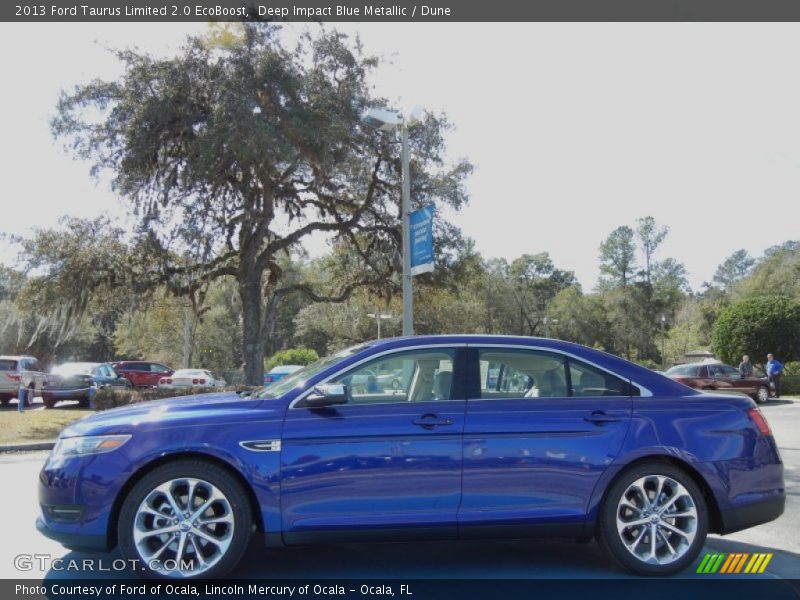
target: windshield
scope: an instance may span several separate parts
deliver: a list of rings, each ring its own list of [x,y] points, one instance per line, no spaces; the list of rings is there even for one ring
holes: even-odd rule
[[[679,365],[673,367],[666,371],[666,375],[675,375],[696,376],[698,368],[696,365]]]
[[[282,395],[307,381],[323,371],[343,361],[354,354],[368,347],[364,344],[348,348],[336,354],[321,359],[296,371],[291,374],[286,376],[275,383],[259,390],[254,395],[254,397],[267,398],[275,398]]]

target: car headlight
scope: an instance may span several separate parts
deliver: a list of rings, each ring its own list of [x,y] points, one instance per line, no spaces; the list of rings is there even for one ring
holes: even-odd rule
[[[84,436],[65,438],[59,438],[52,452],[51,460],[60,462],[67,458],[78,456],[84,456],[109,452],[118,449],[131,438],[131,434],[124,434],[120,435]]]

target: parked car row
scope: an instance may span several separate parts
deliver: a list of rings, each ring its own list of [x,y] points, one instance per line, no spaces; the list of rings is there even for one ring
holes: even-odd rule
[[[30,390],[31,395],[41,396],[45,407],[52,408],[61,400],[77,400],[82,405],[89,405],[90,390],[110,387],[122,389],[157,387],[161,389],[214,388],[226,387],[224,378],[215,377],[209,369],[183,369],[176,371],[163,364],[149,361],[85,362],[67,362],[53,368],[49,374],[45,372],[37,359],[31,356],[0,356],[0,404],[7,405],[12,398],[17,398],[21,387]]]

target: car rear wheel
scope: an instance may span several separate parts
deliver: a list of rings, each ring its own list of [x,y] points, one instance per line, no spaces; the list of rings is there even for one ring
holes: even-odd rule
[[[50,409],[54,407],[56,403],[55,399],[49,396],[44,396],[43,394],[42,398],[45,408]]]
[[[626,569],[636,574],[656,576],[674,574],[689,566],[703,547],[708,529],[708,512],[701,490],[686,472],[667,464],[647,462],[629,469],[612,484],[603,501],[598,524],[598,538],[602,546]]]
[[[247,546],[252,526],[252,515],[246,494],[237,480],[222,468],[210,463],[194,460],[181,460],[158,467],[135,485],[124,501],[118,523],[118,537],[120,548],[126,559],[132,560],[150,576],[182,579],[198,577],[215,578],[223,576],[239,562]]]
[[[763,404],[769,402],[770,396],[769,389],[765,386],[760,386],[757,390],[754,398],[757,404]]]

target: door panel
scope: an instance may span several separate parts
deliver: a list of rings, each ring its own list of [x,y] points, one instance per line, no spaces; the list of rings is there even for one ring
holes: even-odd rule
[[[496,397],[497,389],[490,390],[485,400],[473,394],[468,401],[464,435],[464,470],[461,507],[459,511],[459,533],[460,537],[535,535],[539,533],[578,534],[584,525],[589,499],[599,478],[613,461],[622,447],[630,421],[632,402],[630,397],[594,396],[605,389],[604,384],[585,377],[583,387],[572,383],[564,360],[562,379],[561,368],[535,359],[527,370],[523,360],[515,359],[515,367],[508,367],[516,381],[522,381],[522,374],[531,378],[521,386],[530,386],[527,398],[520,390],[511,398]],[[494,365],[502,358],[496,355]]]
[[[465,401],[447,399],[458,395],[450,393],[452,376],[460,367],[453,351],[447,361],[429,358],[412,360],[414,367],[405,366],[405,376],[399,389],[389,381],[384,389],[380,387],[379,374],[388,369],[385,364],[335,380],[348,386],[349,404],[323,408],[291,408],[287,411],[282,438],[281,498],[285,541],[290,544],[318,540],[342,541],[386,537],[409,539],[419,537],[456,538],[458,506],[460,502]],[[446,361],[449,371],[442,370]]]

